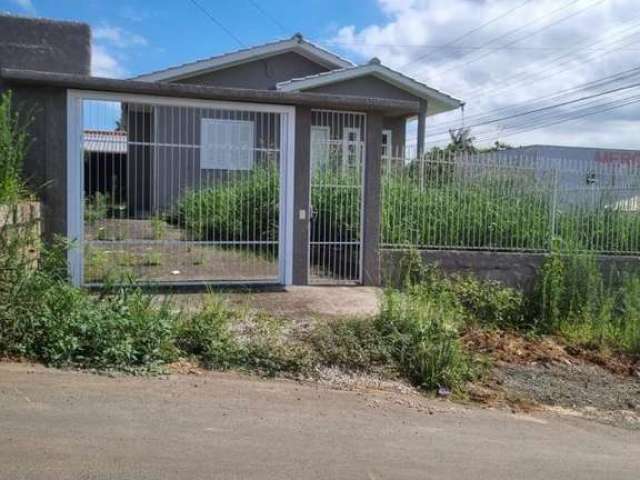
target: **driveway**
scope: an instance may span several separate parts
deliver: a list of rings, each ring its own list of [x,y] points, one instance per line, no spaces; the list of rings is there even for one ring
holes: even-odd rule
[[[457,406],[446,401],[426,400],[418,395],[373,391],[335,391],[318,385],[276,380],[263,380],[231,374],[173,375],[167,378],[110,377],[3,362],[0,366],[0,479],[191,479],[380,478],[489,479],[637,479],[640,468],[640,433],[591,423],[576,418],[541,415],[532,416]]]

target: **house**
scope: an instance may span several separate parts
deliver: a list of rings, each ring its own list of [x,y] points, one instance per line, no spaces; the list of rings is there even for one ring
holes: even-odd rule
[[[289,284],[326,283],[380,284],[379,257],[383,157],[404,156],[405,145],[415,141],[407,136],[407,122],[417,122],[417,152],[423,152],[427,117],[461,107],[461,101],[382,64],[377,58],[358,65],[305,39],[300,35],[124,79],[91,77],[91,34],[88,25],[0,15],[0,90],[11,89],[18,109],[35,113],[29,130],[34,141],[25,162],[25,173],[35,187],[47,185],[40,193],[45,211],[44,233],[49,239],[61,234],[74,241],[69,251],[70,276],[76,285],[90,285],[104,281],[105,268],[120,266],[140,282],[176,284],[247,283]],[[269,180],[248,192],[242,182],[267,171]],[[107,208],[91,205],[99,193]],[[191,199],[191,207],[180,209],[182,200]]]
[[[134,77],[135,81],[172,83],[295,93],[320,93],[338,97],[345,96],[410,101],[420,104],[418,115],[389,111],[384,114],[380,141],[383,156],[403,156],[406,141],[407,121],[418,120],[417,151],[420,155],[424,150],[426,117],[461,107],[461,101],[383,65],[376,57],[363,65],[357,65],[304,39],[298,32],[290,38],[176,66]],[[141,172],[149,172],[156,184],[131,184],[137,192],[146,191],[149,195],[136,201],[139,211],[153,211],[169,207],[183,190],[195,187],[191,183],[206,184],[228,178],[229,172],[250,170],[252,165],[261,163],[273,146],[278,147],[280,125],[272,115],[256,113],[250,114],[200,111],[186,117],[170,107],[158,107],[142,112],[130,105],[124,105],[123,124],[149,127],[143,132],[138,128],[129,128],[130,140],[141,146],[135,150],[137,172],[130,172],[131,177],[142,177]],[[364,149],[366,122],[364,116],[342,113],[336,110],[318,108],[312,112],[310,134],[312,169],[328,163],[331,159],[344,167],[358,162]],[[171,148],[154,146],[175,144],[179,137],[197,145],[211,145],[201,150],[201,157],[180,161],[180,171],[169,166],[177,161]]]

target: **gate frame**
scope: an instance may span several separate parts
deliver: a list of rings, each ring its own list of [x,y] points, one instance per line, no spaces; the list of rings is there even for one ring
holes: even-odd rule
[[[67,172],[66,176],[67,200],[66,212],[67,218],[67,238],[72,242],[68,249],[67,258],[72,285],[81,287],[84,283],[84,175],[83,140],[83,122],[84,118],[82,104],[83,100],[89,100],[119,102],[146,102],[151,104],[190,107],[200,107],[280,114],[280,182],[278,248],[278,279],[276,283],[284,286],[291,285],[293,275],[294,187],[296,112],[294,106],[230,101],[222,101],[137,94],[126,94],[102,91],[67,89]],[[200,285],[215,284],[215,281],[192,281],[166,285]],[[238,285],[252,283],[237,281]],[[155,285],[156,281],[149,284]]]
[[[367,160],[367,145],[369,134],[368,126],[369,122],[369,113],[366,111],[342,110],[322,108],[311,108],[309,112],[332,112],[344,114],[358,115],[362,115],[364,119],[364,137],[360,142],[362,145],[361,159],[362,165],[360,193],[360,236],[358,254],[358,279],[353,281],[354,285],[361,286],[365,284],[364,252],[365,247],[364,236],[365,230],[366,196]],[[309,144],[310,148],[309,157],[309,192],[308,201],[309,209],[308,222],[309,236],[307,244],[307,274],[306,285],[314,285],[311,281],[311,236],[310,234],[312,202],[312,174],[311,159],[312,155],[311,151],[312,145],[310,134],[309,135]],[[327,285],[335,286],[348,285],[348,282],[328,282]]]

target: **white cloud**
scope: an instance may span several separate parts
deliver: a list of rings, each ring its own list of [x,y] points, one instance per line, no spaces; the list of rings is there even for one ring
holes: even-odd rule
[[[574,4],[552,0],[536,0],[445,48],[429,48],[444,45],[485,23],[522,4],[522,0],[378,0],[379,7],[386,17],[383,22],[358,28],[348,24],[337,30],[330,44],[363,61],[377,55],[384,63],[465,101],[467,124],[477,123],[477,115],[499,108],[510,109],[490,114],[494,119],[512,112],[515,104],[530,104],[535,99],[636,66],[640,24],[637,18],[637,0],[581,0]],[[504,138],[513,144],[550,143],[614,146],[640,149],[640,142],[634,120],[640,116],[640,104],[600,114],[577,121]],[[532,127],[537,125],[531,117],[527,125],[520,118],[474,129],[474,135],[490,142],[515,124]],[[447,138],[433,136],[459,124],[460,112],[453,112],[430,119],[431,127],[427,134],[433,140]],[[550,113],[539,120],[550,122]],[[569,17],[553,26],[547,26],[565,17]],[[587,94],[582,92],[564,100]]]
[[[12,0],[14,4],[15,4],[20,7],[24,10],[30,13],[34,13],[37,11],[36,10],[31,0]]]
[[[121,78],[127,76],[128,74],[127,70],[113,54],[105,48],[99,45],[94,44],[92,50],[92,54],[91,69],[92,75],[96,76],[114,78]]]
[[[141,35],[127,31],[121,28],[107,25],[103,25],[92,30],[94,40],[105,42],[119,48],[124,48],[145,46],[149,45],[147,39]]]
[[[105,24],[92,29],[93,40],[92,61],[92,74],[97,76],[114,77],[116,78],[128,76],[129,72],[122,62],[126,59],[128,51],[147,47],[149,43],[145,37],[139,34],[130,32],[120,27]]]

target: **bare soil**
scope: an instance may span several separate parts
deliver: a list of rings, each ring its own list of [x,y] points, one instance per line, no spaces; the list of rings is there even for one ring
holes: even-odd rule
[[[551,337],[537,338],[528,338],[509,332],[472,330],[465,335],[464,340],[469,350],[489,356],[494,366],[485,381],[471,387],[470,392],[471,398],[491,405],[507,404],[512,408],[526,410],[550,408],[565,414],[576,415],[625,428],[640,429],[640,363],[628,356],[586,350],[566,345]]]
[[[103,219],[93,225],[87,225],[85,232],[85,281],[90,282],[100,282],[108,278],[118,278],[128,275],[143,281],[162,282],[227,281],[272,281],[277,279],[278,273],[277,250],[271,255],[266,255],[254,245],[240,245],[235,248],[225,248],[204,243],[190,237],[187,232],[174,225],[159,220],[141,219]]]

